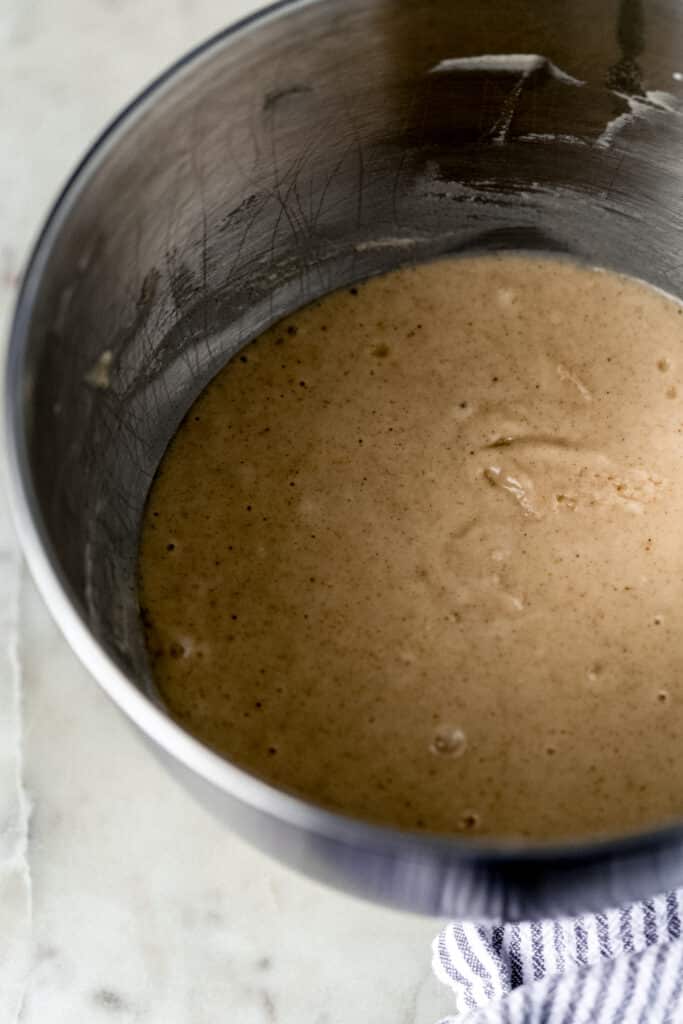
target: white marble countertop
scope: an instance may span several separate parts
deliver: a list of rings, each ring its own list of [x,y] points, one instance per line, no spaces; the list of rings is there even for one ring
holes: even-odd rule
[[[18,555],[0,490],[0,1024],[96,1024],[100,1022],[164,1024],[348,1024],[430,1024],[453,1008],[451,995],[430,976],[430,942],[438,923],[385,910],[344,897],[298,876],[251,849],[213,820],[165,775],[75,657],[51,621]],[[60,185],[93,136],[136,91],[182,51],[256,5],[251,0],[6,0],[0,7],[0,318],[4,340],[20,272],[30,245]]]

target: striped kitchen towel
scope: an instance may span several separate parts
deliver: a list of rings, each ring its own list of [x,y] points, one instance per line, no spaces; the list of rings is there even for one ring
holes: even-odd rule
[[[683,919],[683,889],[615,910],[569,918],[512,924],[449,923],[433,943],[433,966],[437,977],[455,991],[457,1015],[445,1019],[439,1024],[683,1024],[683,943],[680,926]]]

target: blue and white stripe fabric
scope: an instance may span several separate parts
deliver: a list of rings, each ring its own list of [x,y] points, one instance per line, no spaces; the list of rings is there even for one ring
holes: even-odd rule
[[[457,1013],[439,1024],[683,1024],[683,889],[617,909],[571,918],[510,924],[450,922],[433,943],[433,966],[437,977],[455,991]]]

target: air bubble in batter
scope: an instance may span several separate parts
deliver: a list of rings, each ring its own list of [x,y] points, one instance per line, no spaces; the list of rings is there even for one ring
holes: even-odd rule
[[[437,755],[455,758],[461,757],[465,753],[467,746],[467,739],[463,730],[457,727],[442,725],[437,728],[430,748],[431,752]]]

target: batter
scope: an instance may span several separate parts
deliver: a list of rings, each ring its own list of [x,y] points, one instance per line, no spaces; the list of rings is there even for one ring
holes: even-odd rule
[[[371,820],[435,832],[545,839],[638,829],[683,814],[683,309],[676,302],[634,280],[549,258],[504,255],[447,260],[405,269],[331,295],[271,328],[230,362],[196,402],[167,451],[148,500],[141,545],[141,601],[154,677],[174,717],[202,740],[263,779],[332,808]]]

